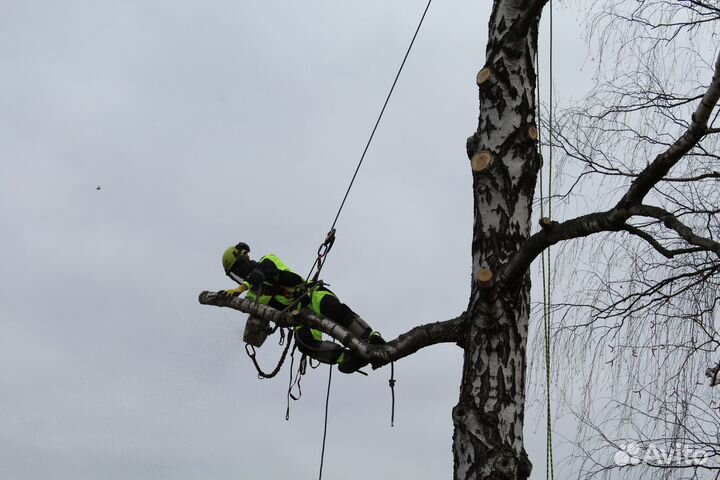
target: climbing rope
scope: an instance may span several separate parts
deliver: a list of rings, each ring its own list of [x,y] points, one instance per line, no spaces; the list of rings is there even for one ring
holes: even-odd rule
[[[330,392],[332,376],[333,366],[330,364],[329,368],[327,389],[325,406],[323,435],[322,444],[320,464],[319,471],[319,480],[322,480],[322,475],[324,462],[325,450],[327,434],[328,416],[329,404]]]
[[[338,221],[370,146],[399,79],[420,30],[423,24],[432,1],[428,0],[424,10],[400,65],[397,71],[390,89],[388,93],[366,144],[341,202],[325,240],[321,245],[318,251],[318,257],[315,262],[308,277],[312,274],[313,270],[317,267],[316,278],[318,277],[328,253],[332,247],[335,238],[336,226]],[[328,239],[332,240],[328,244]]]
[[[423,23],[432,1],[428,1],[419,22],[376,121],[330,228],[324,240],[318,249],[316,258],[306,278],[304,291],[289,305],[283,309],[284,313],[298,305],[314,289],[323,284],[319,279],[320,274],[335,241],[336,225],[382,118]],[[297,372],[293,378],[294,355],[297,344],[293,344],[290,354],[291,359],[290,376],[287,397],[286,420],[290,418],[290,401],[299,399],[302,394],[300,383],[302,377],[306,372],[307,357],[303,354]],[[251,359],[258,373],[258,378],[272,378],[279,372],[291,347],[293,331],[289,329],[287,344],[275,369],[270,374],[263,371],[257,361],[255,347],[246,343],[246,352]],[[322,478],[327,431],[329,400],[332,377],[332,364],[329,370],[325,409],[325,422],[319,472],[319,480]],[[391,377],[389,381],[392,399],[391,426],[394,426],[395,394],[394,363],[391,363]],[[298,394],[294,395],[292,390],[297,387]],[[313,281],[309,281],[312,275]]]
[[[425,8],[408,47],[386,98],[362,154],[336,215],[331,227],[332,231],[336,225],[358,173],[373,139],[380,122],[394,90],[409,55],[423,23],[432,1],[433,0],[429,0]]]
[[[295,398],[292,394],[293,382],[294,353],[296,348],[295,344],[292,349],[291,356],[291,363],[289,371],[290,372],[289,377],[289,381],[287,393],[286,398],[287,403],[285,420],[289,422],[290,414],[290,404],[291,398]]]
[[[337,223],[374,137],[404,67],[433,0],[428,0],[418,24],[388,93],[366,144],[339,207],[331,226],[323,242],[318,249],[317,257],[306,280],[315,272],[313,279],[318,280],[328,255],[334,243]],[[325,420],[319,474],[319,479],[321,480],[323,469],[327,428],[328,405],[332,378],[332,367],[331,365],[328,381],[326,401]],[[394,422],[395,396],[394,391],[394,364],[391,362],[391,380],[389,381],[392,394],[392,403],[391,426]]]
[[[291,382],[288,394],[291,399],[295,401],[299,400],[302,396],[301,381],[306,372],[307,366],[307,358],[308,358],[306,354],[302,354],[295,377],[294,381]],[[293,389],[297,387],[297,395],[293,394]],[[292,367],[291,369],[291,375],[292,373]]]
[[[391,362],[391,376],[388,382],[391,392],[391,427],[394,427],[395,407],[395,391],[394,386],[395,388],[396,381],[394,377],[394,362]]]
[[[551,284],[552,286],[550,249],[549,247],[541,253],[543,295],[543,317],[546,378],[546,416],[547,420],[546,431],[546,479],[554,480],[554,470],[552,428],[551,395],[551,332],[552,314],[551,305],[552,299]],[[550,139],[547,145],[549,157],[548,166],[548,175],[547,198],[545,194],[542,171],[539,178],[541,196],[540,203],[540,211],[541,217],[545,218],[545,204],[547,199],[548,218],[552,220],[552,204],[553,148],[552,144],[553,130],[553,111],[554,107],[553,88],[553,11],[551,0],[549,6],[549,102],[548,135]],[[537,108],[538,124],[540,124],[541,103],[540,64],[536,55],[537,87]],[[541,153],[543,148],[543,142],[538,129],[538,141]],[[542,159],[542,152],[539,157]]]

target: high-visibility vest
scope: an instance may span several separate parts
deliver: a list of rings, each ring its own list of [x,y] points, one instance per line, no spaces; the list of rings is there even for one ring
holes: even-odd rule
[[[277,285],[273,282],[265,281],[261,284],[260,292],[256,291],[246,280],[244,283],[249,289],[246,298],[262,304],[269,304],[273,299],[285,307],[289,305],[293,302],[292,295],[294,292],[290,289]],[[274,254],[269,254],[260,258],[259,263],[269,259],[279,271],[295,273]],[[282,293],[277,290],[285,291]]]
[[[248,287],[248,292],[245,298],[267,305],[274,300],[282,306],[286,307],[291,304],[294,300],[292,296],[295,292],[283,287],[267,281],[263,282],[259,295],[247,281],[243,283]],[[313,312],[321,315],[320,304],[323,298],[328,295],[335,295],[330,291],[325,289],[321,290],[314,288],[309,293],[310,307]],[[259,263],[269,259],[279,271],[295,273],[274,254],[269,254],[260,258]],[[322,340],[322,332],[312,329],[312,335],[317,340]],[[286,295],[277,292],[278,289],[287,291]],[[263,294],[266,292],[273,292],[270,294]]]

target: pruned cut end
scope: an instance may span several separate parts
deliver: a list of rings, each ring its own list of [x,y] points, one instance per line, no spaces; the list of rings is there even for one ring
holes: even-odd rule
[[[528,128],[528,134],[529,138],[533,141],[537,141],[538,139],[538,132],[537,128],[533,125]]]
[[[490,152],[486,151],[482,151],[477,153],[472,157],[471,162],[471,167],[474,172],[479,172],[484,170],[488,168],[492,161],[492,156]]]
[[[483,286],[488,286],[492,284],[494,276],[492,271],[487,268],[481,268],[476,274],[476,278],[479,284]]]
[[[476,82],[478,86],[480,86],[491,78],[491,71],[490,69],[486,67],[479,71],[477,75],[476,76]]]

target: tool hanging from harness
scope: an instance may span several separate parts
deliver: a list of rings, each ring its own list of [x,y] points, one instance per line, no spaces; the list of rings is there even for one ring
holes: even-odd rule
[[[247,319],[243,335],[243,341],[250,346],[258,348],[262,346],[265,341],[272,330],[269,321],[253,315],[249,315],[248,319]]]
[[[246,343],[246,352],[251,359],[260,379],[273,378],[282,367],[289,351],[293,338],[293,330],[288,327],[286,335],[285,329],[276,326],[273,330],[270,326],[270,322],[251,315],[247,319],[243,338]],[[287,312],[308,303],[313,290],[322,287],[326,284],[319,279],[319,275],[326,258],[335,241],[335,230],[331,229],[324,241],[318,249],[316,259],[304,282],[297,288],[291,289],[279,286],[275,286],[267,282],[262,282],[259,292],[255,295],[259,298],[266,296],[274,297],[278,295],[291,300],[281,311]],[[257,361],[255,347],[259,348],[271,333],[279,329],[281,333],[281,346],[287,336],[287,344],[275,369],[269,373],[264,372]],[[311,282],[309,279],[317,267],[315,274]],[[305,353],[300,359],[302,366]]]

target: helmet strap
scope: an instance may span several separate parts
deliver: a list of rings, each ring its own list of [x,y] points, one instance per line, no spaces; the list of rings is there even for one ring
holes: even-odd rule
[[[244,281],[241,277],[232,271],[231,271],[226,274],[226,275],[234,281],[239,284],[242,284]]]

